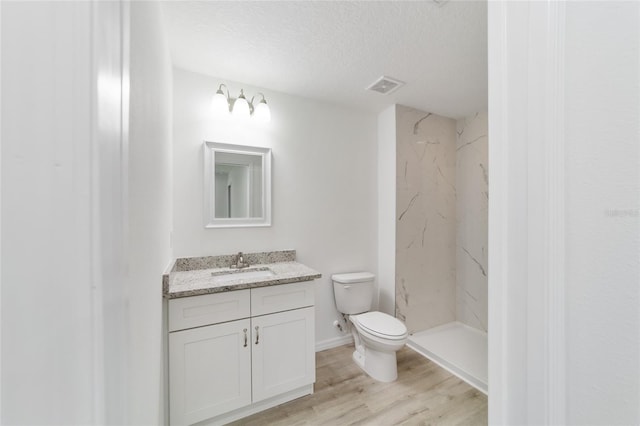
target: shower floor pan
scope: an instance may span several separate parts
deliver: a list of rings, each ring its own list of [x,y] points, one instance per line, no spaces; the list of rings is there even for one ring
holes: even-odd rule
[[[423,331],[417,332],[409,336],[407,346],[434,362],[487,395],[488,358],[487,333],[476,329],[459,322],[452,322]]]

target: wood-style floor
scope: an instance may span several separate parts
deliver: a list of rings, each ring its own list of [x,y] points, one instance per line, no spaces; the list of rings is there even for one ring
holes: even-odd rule
[[[392,383],[380,383],[367,376],[352,360],[353,345],[347,345],[316,353],[316,381],[314,394],[292,401],[232,423],[236,425],[372,425],[380,426],[393,425],[460,425],[471,426],[487,424],[487,397],[480,392],[414,351],[406,347],[398,352],[398,380]]]

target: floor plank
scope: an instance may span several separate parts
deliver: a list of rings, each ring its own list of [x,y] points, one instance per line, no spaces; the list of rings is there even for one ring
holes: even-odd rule
[[[353,345],[346,345],[316,353],[316,381],[314,394],[292,401],[232,423],[232,425],[336,425],[373,425],[377,426],[396,425],[444,425],[479,426],[487,424],[487,396],[407,347],[398,352],[398,380],[392,383],[381,383],[374,380],[361,371],[352,359]]]

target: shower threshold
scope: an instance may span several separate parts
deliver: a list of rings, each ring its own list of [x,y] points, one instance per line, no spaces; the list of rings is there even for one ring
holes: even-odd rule
[[[434,362],[487,395],[488,359],[487,333],[476,329],[459,322],[455,321],[436,327],[409,335],[407,346]]]

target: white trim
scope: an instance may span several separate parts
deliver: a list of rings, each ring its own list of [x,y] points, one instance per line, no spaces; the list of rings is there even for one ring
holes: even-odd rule
[[[506,219],[508,201],[507,180],[508,168],[507,151],[508,146],[507,95],[506,67],[507,62],[506,27],[507,4],[503,2],[488,2],[488,67],[489,73],[488,114],[489,142],[488,146],[489,172],[489,185],[488,244],[489,248],[488,261],[488,318],[488,377],[490,397],[488,401],[488,423],[498,425],[507,424],[507,411],[508,405],[506,376],[507,316],[508,253],[505,249],[507,245],[506,238],[508,233]]]
[[[2,274],[2,237],[1,239],[2,231],[1,221],[2,215],[2,197],[0,197],[0,318],[2,318],[2,308],[1,310],[2,302],[2,278],[1,280]],[[1,135],[2,123],[2,116],[0,113],[0,189],[2,186],[2,178],[1,180],[2,172],[2,154],[1,156],[2,148],[2,139]],[[2,339],[1,326],[0,328],[0,377],[3,377],[2,372]],[[0,420],[2,417],[2,381],[0,381]],[[0,83],[2,80],[2,68],[1,63],[2,61],[0,57]],[[2,21],[2,3],[0,3],[0,25]],[[0,99],[3,99],[1,95],[2,91],[1,83],[0,85]],[[2,41],[1,30],[0,32],[0,46]]]
[[[129,1],[113,2],[90,2],[87,9],[78,9],[78,25],[87,26],[79,34],[87,32],[91,35],[89,50],[91,67],[88,81],[91,91],[90,129],[91,133],[91,277],[93,316],[94,384],[94,423],[127,423],[127,340],[128,318],[125,314],[128,298],[125,282],[125,249],[127,245],[126,233],[128,217],[127,193],[128,183],[128,103],[129,87],[128,80],[129,26]],[[81,70],[86,66],[80,57],[75,68]],[[110,214],[106,207],[112,208],[118,214]]]
[[[348,335],[336,337],[317,342],[315,346],[315,351],[318,352],[337,347],[349,344],[353,342],[353,338],[351,334]]]
[[[546,326],[545,358],[546,412],[545,423],[549,425],[562,425],[566,423],[566,379],[565,314],[565,210],[564,206],[565,186],[564,123],[564,62],[565,6],[564,2],[547,2],[547,11],[548,38],[546,50],[548,58],[546,80],[545,109],[546,113],[545,144],[545,194],[547,201],[545,231],[545,290]]]
[[[565,236],[564,133],[563,115],[564,107],[564,3],[549,0],[545,2],[490,2],[488,10],[489,26],[489,191],[489,390],[489,424],[564,424],[566,416],[565,325],[564,240]]]
[[[129,274],[130,244],[129,220],[130,216],[129,194],[130,122],[130,71],[130,0],[121,0],[120,17],[121,90],[121,162],[120,176],[121,174],[120,191],[121,203],[123,211],[122,226],[122,235],[124,239],[121,250],[122,274],[123,279]],[[131,302],[127,285],[122,283],[121,294],[121,313],[127,312],[127,319],[120,324],[123,343],[129,345],[129,333],[130,327],[128,307]],[[131,421],[130,415],[131,411],[131,393],[124,390],[121,405],[122,411],[117,418],[107,411],[108,419]],[[127,380],[131,375],[130,346],[126,346],[127,353],[123,356],[122,375],[122,382],[118,385],[129,389],[130,384]]]
[[[91,64],[91,69],[89,77],[91,86],[90,93],[90,130],[91,134],[90,151],[91,160],[90,175],[90,217],[91,271],[92,303],[93,355],[93,381],[92,385],[94,390],[93,399],[93,423],[98,424],[106,423],[106,405],[104,343],[104,335],[103,286],[101,269],[102,261],[101,239],[100,176],[99,127],[97,81],[99,66],[99,58],[97,52],[97,28],[95,24],[96,18],[96,3],[89,3],[89,22],[84,24],[89,26],[87,30],[91,37],[89,52]]]

